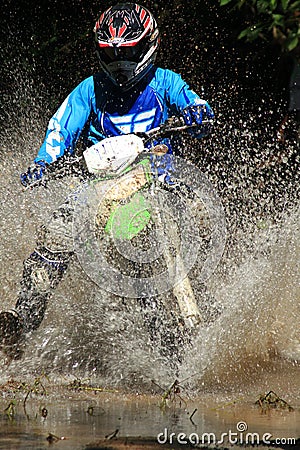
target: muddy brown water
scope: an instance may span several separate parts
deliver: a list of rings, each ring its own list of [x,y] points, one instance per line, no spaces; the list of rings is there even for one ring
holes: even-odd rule
[[[45,449],[52,448],[69,450],[130,448],[135,449],[176,448],[194,448],[197,442],[199,448],[209,445],[209,448],[229,448],[251,447],[251,444],[258,444],[265,448],[272,448],[276,444],[279,449],[288,444],[293,448],[299,448],[295,443],[300,436],[300,386],[299,367],[283,365],[278,372],[274,371],[256,379],[237,390],[228,391],[221,389],[209,392],[204,390],[195,395],[184,388],[184,382],[179,388],[179,393],[172,388],[169,393],[155,394],[128,393],[121,390],[104,388],[83,382],[80,389],[72,382],[44,379],[40,382],[33,379],[22,384],[22,380],[8,381],[2,388],[2,397],[0,401],[0,449]],[[261,394],[266,394],[272,389],[284,401],[279,404],[256,403]]]

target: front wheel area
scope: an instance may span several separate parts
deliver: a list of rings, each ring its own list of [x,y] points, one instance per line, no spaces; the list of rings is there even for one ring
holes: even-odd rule
[[[77,200],[74,227],[74,239],[76,252],[82,267],[87,274],[100,288],[120,297],[136,299],[142,309],[145,326],[151,338],[162,349],[160,354],[176,358],[180,363],[182,351],[191,341],[194,332],[191,323],[197,326],[205,325],[218,316],[219,310],[214,301],[207,296],[203,287],[219,262],[225,245],[226,231],[224,215],[221,203],[211,184],[204,175],[190,163],[174,157],[168,167],[168,177],[161,176],[161,171],[149,164],[138,165],[116,179],[94,181],[83,186],[81,192],[77,193]]]
[[[180,311],[175,312],[176,308],[176,304],[170,293],[162,297],[146,298],[138,299],[144,326],[150,340],[152,346],[159,349],[160,355],[167,360],[170,367],[174,369],[183,362],[185,349],[191,344],[193,332],[197,331],[186,327],[183,319],[180,315]]]

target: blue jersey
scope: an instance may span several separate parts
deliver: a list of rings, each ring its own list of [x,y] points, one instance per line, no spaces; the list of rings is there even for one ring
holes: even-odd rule
[[[167,120],[171,115],[178,114],[185,108],[192,105],[206,104],[183,80],[181,76],[169,70],[156,67],[143,85],[124,93],[114,87],[104,74],[97,74],[82,81],[68,96],[51,119],[48,126],[45,139],[34,162],[43,161],[51,163],[64,154],[66,150],[73,152],[82,130],[86,129],[88,141],[93,144],[106,137],[137,132],[144,132],[158,126]]]

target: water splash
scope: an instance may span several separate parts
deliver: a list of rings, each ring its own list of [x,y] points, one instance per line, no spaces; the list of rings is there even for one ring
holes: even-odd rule
[[[138,389],[153,389],[152,379],[163,386],[174,380],[174,376],[190,379],[190,386],[195,389],[235,386],[285,364],[298,368],[300,357],[299,314],[299,188],[297,182],[299,167],[297,144],[293,139],[282,145],[277,141],[274,116],[279,117],[282,106],[263,99],[259,110],[248,111],[249,102],[243,103],[243,92],[232,87],[214,91],[211,102],[216,105],[217,125],[211,137],[202,142],[192,142],[193,152],[188,145],[182,153],[204,171],[221,195],[227,218],[229,234],[226,253],[214,276],[208,281],[207,290],[223,308],[221,316],[207,328],[200,330],[191,347],[187,347],[183,363],[176,367],[153,344],[144,328],[140,305],[133,301],[110,296],[91,283],[75,261],[51,300],[45,319],[40,329],[29,337],[23,358],[1,369],[0,375],[5,378],[17,374],[24,377],[44,370],[54,375],[92,377],[100,383]],[[26,74],[15,78],[16,94],[13,106],[7,98],[6,127],[1,132],[0,192],[2,217],[0,228],[2,243],[0,251],[1,296],[3,309],[13,307],[22,273],[22,262],[35,247],[36,231],[69,192],[76,180],[70,177],[58,182],[51,182],[48,189],[39,189],[23,192],[18,180],[19,174],[35,156],[43,129],[50,114],[41,107],[41,98],[32,96],[33,86],[26,82]],[[21,98],[26,98],[26,103],[17,116],[18,132],[13,118]],[[197,289],[197,272],[193,272],[193,283]]]
[[[183,377],[196,373],[196,384],[200,381],[205,389],[221,386],[231,390],[244,383],[248,383],[266,373],[274,371],[280,373],[282,366],[289,367],[298,366],[300,361],[300,337],[298,324],[300,287],[299,282],[299,214],[300,210],[296,208],[294,212],[278,226],[271,226],[257,231],[256,236],[251,236],[253,251],[246,250],[241,263],[231,267],[230,275],[226,280],[218,277],[211,280],[212,289],[225,308],[224,312],[215,323],[210,326],[208,330],[203,330],[186,358]],[[243,253],[243,247],[239,245],[239,250]]]

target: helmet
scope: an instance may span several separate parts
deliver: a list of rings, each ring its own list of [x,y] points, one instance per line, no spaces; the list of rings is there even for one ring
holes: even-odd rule
[[[96,44],[96,49],[100,62],[101,67],[114,83],[124,91],[132,87],[146,75],[152,67],[156,57],[159,45],[159,32],[156,21],[150,12],[144,7],[134,3],[122,3],[111,7],[104,12],[96,23],[94,28]]]

